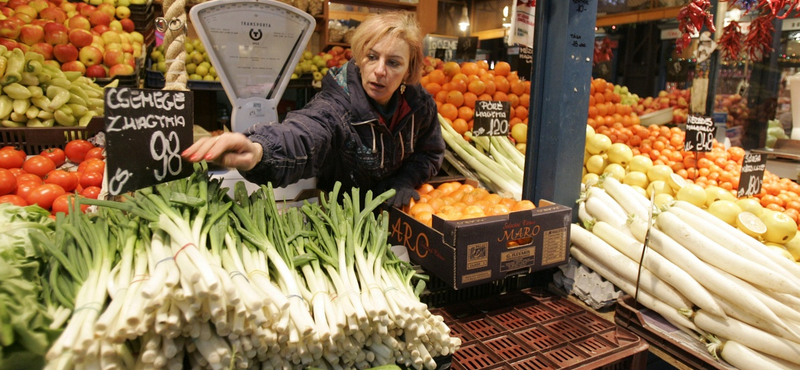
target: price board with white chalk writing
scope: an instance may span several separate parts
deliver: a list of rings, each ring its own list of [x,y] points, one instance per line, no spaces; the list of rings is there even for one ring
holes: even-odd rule
[[[173,91],[120,87],[105,89],[105,107],[107,180],[108,190],[112,196],[188,176],[192,173],[192,165],[181,158],[180,154],[193,143],[193,99],[191,91]]]
[[[490,101],[480,100],[475,102],[474,119],[472,133],[476,136],[507,136],[509,132],[510,103],[503,101]]]
[[[739,198],[755,195],[760,193],[763,181],[764,174],[766,167],[767,155],[757,154],[745,154],[741,170],[739,184],[737,194]]]
[[[689,152],[710,152],[712,149],[716,128],[711,117],[705,117],[701,116],[689,115],[687,118],[685,139],[684,142],[684,151]]]

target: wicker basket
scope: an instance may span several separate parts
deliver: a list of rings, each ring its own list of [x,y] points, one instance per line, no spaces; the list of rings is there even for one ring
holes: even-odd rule
[[[319,15],[323,13],[323,9],[324,3],[322,0],[309,0],[307,12],[312,15],[314,16]]]
[[[344,33],[343,41],[348,44],[351,43],[352,38],[357,28],[351,27]]]

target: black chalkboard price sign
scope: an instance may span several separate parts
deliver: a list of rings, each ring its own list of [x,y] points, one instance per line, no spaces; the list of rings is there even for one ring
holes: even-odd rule
[[[737,194],[739,198],[750,196],[760,193],[763,181],[764,173],[766,168],[767,156],[760,154],[745,154],[741,170],[739,184]]]
[[[689,152],[711,152],[716,128],[712,119],[713,118],[690,115],[687,117],[686,132],[684,143],[684,151]]]
[[[188,176],[192,173],[192,166],[181,158],[180,153],[193,143],[193,99],[191,91],[173,91],[121,87],[105,89],[105,95],[106,155],[108,190],[111,196]]]
[[[502,101],[476,101],[475,106],[473,128],[472,132],[476,136],[507,136],[509,131],[510,102]]]

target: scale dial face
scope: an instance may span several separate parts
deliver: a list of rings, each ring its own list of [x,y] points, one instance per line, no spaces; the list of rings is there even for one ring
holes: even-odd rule
[[[316,24],[312,16],[280,3],[266,1],[216,0],[196,5],[192,15],[199,34],[231,100],[253,98],[279,99]]]

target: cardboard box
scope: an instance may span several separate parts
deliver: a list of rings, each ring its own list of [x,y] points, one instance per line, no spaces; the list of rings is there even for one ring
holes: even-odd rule
[[[411,261],[420,265],[428,272],[437,276],[455,289],[465,288],[501,279],[517,273],[537,271],[565,263],[568,258],[568,247],[573,209],[543,200],[536,209],[513,212],[509,214],[462,220],[446,221],[434,215],[431,228],[396,208],[390,209],[390,231],[389,242],[394,245],[404,245],[408,250]],[[530,238],[530,242],[516,246],[509,246],[508,241]]]

